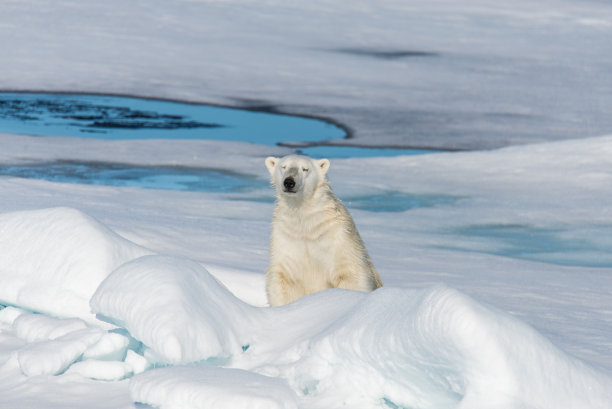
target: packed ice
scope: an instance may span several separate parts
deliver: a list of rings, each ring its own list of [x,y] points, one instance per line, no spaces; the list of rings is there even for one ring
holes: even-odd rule
[[[490,408],[528,407],[607,408],[612,402],[612,377],[563,352],[532,327],[510,315],[443,284],[417,289],[387,286],[370,294],[341,290],[326,290],[280,308],[254,306],[241,301],[199,263],[184,257],[129,253],[138,246],[122,238],[117,246],[101,247],[96,255],[103,266],[111,266],[117,254],[132,254],[131,259],[114,269],[110,267],[90,300],[95,319],[69,318],[71,309],[57,310],[54,318],[48,310],[16,313],[16,306],[2,310],[6,331],[22,341],[12,354],[21,373],[27,377],[48,375],[79,376],[100,381],[117,381],[134,376],[129,386],[132,400],[156,407],[233,407],[324,408],[341,404],[349,407]],[[45,225],[40,215],[54,215],[54,225],[61,231],[71,231],[38,248],[42,256],[54,248],[60,255],[75,251],[73,236],[109,234],[109,228],[73,209],[63,208],[5,214],[1,227],[5,237],[33,234]],[[60,270],[46,274],[46,288],[53,295],[66,287],[65,274]],[[7,286],[22,279],[20,274],[4,275]],[[26,217],[42,225],[17,223]],[[85,221],[75,229],[72,219]],[[3,367],[5,371],[12,367],[8,358]],[[19,296],[10,302],[19,307]],[[15,253],[28,253],[25,246]],[[90,286],[81,284],[82,293]]]

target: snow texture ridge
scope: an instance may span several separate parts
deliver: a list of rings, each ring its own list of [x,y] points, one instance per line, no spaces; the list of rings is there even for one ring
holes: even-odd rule
[[[307,348],[309,352],[298,360],[291,371],[294,375],[288,378],[294,389],[304,391],[306,400],[314,399],[312,407],[323,407],[341,394],[350,407],[369,407],[376,402],[384,401],[400,407],[434,408],[439,407],[472,408],[476,407],[603,408],[612,402],[612,379],[597,372],[559,350],[530,327],[508,315],[485,306],[451,288],[438,286],[423,290],[381,289],[367,296],[349,315],[330,325],[327,331],[312,338]]]
[[[177,366],[149,371],[132,379],[130,385],[131,395],[135,401],[153,405],[160,408],[204,408],[227,409],[298,409],[297,397],[289,387],[281,380],[238,369],[202,366],[194,367]]]
[[[78,317],[90,322],[95,320],[89,309],[89,301],[100,282],[118,266],[131,259],[151,252],[124,239],[90,216],[71,208],[52,208],[40,210],[12,212],[0,215],[0,252],[3,258],[0,268],[0,280],[4,283],[0,288],[0,303],[12,305],[61,317]]]
[[[96,409],[256,407],[316,409],[607,409],[612,408],[612,209],[612,136],[612,99],[611,60],[612,4],[602,1],[559,0],[496,2],[479,0],[403,1],[151,1],[147,2],[34,0],[2,2],[0,85],[1,89],[118,93],[330,117],[352,129],[352,138],[333,143],[370,146],[484,149],[516,145],[500,151],[459,152],[410,157],[335,160],[330,173],[340,198],[400,193],[458,198],[447,205],[378,213],[356,209],[353,215],[387,287],[370,294],[328,289],[281,308],[254,308],[235,298],[265,306],[263,283],[271,207],[269,190],[227,194],[173,192],[49,182],[1,176],[0,185],[0,409]],[[262,177],[264,156],[289,154],[288,149],[221,141],[108,141],[80,138],[8,135],[1,133],[0,165],[74,162],[208,168]],[[518,251],[539,252],[526,260],[499,250],[514,246],[519,241]],[[96,318],[89,303],[115,325]],[[484,228],[486,234],[469,234],[470,227]],[[505,240],[518,226],[519,236]],[[220,278],[231,294],[213,279]]]
[[[162,363],[189,363],[215,357],[228,357],[241,349],[249,329],[251,316],[246,314],[249,307],[233,295],[198,263],[187,259],[165,256],[146,256],[125,264],[113,272],[100,286],[91,300],[91,307],[94,312],[129,331],[131,335],[146,344]]]
[[[72,254],[85,251],[106,267],[93,272],[101,279],[90,301],[92,311],[119,328],[111,329],[100,320],[87,321],[82,309],[74,310],[74,318],[59,318],[22,311],[19,305],[3,310],[1,323],[13,333],[18,350],[5,360],[4,367],[18,369],[23,376],[50,375],[77,376],[96,380],[115,381],[134,376],[129,385],[133,401],[163,408],[325,408],[343,406],[354,408],[527,408],[609,408],[612,404],[612,378],[569,356],[529,326],[510,315],[487,306],[448,286],[438,285],[422,289],[383,287],[370,294],[337,289],[321,291],[279,308],[254,307],[239,300],[200,264],[187,258],[156,255],[134,256],[147,252],[77,210],[63,208],[1,215],[4,229],[21,240],[41,232],[46,240],[33,241],[39,254],[53,266],[52,248],[82,269],[83,261]],[[84,298],[93,284],[70,269],[55,268],[35,277],[44,281],[50,294],[60,294],[67,283]],[[22,281],[38,271],[31,267],[3,277],[7,288],[18,288]],[[75,246],[75,240],[90,237],[85,247]],[[57,309],[55,314],[66,316],[72,311]],[[108,275],[107,267],[114,264],[121,264]],[[55,221],[56,229],[50,229],[49,220]],[[149,369],[160,364],[168,367]]]

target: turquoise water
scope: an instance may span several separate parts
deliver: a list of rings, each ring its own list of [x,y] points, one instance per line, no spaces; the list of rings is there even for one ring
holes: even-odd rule
[[[402,212],[408,210],[419,208],[428,208],[454,204],[461,197],[439,194],[416,194],[392,191],[378,193],[344,198],[343,201],[347,207],[370,211],[381,212]]]
[[[375,157],[386,157],[404,155],[419,155],[432,153],[436,152],[429,150],[407,149],[379,148],[372,148],[348,146],[311,146],[313,147],[300,148],[300,152],[308,156],[322,158],[322,157],[331,158],[352,158]]]
[[[506,257],[564,265],[594,267],[612,267],[612,255],[608,243],[598,242],[595,238],[600,237],[610,230],[610,226],[591,226],[592,234],[584,233],[580,235],[572,234],[561,228],[545,228],[524,224],[483,224],[479,225],[470,225],[455,229],[447,233],[461,237],[454,246],[443,246],[447,249],[493,254]]]
[[[56,182],[127,187],[139,187],[149,189],[159,189],[202,192],[242,192],[269,185],[268,181],[258,179],[249,175],[228,172],[222,170],[173,167],[141,167],[126,165],[106,163],[57,163],[11,166],[0,167],[0,175],[45,180]]]
[[[211,139],[249,142],[266,145],[274,145],[284,142],[316,143],[346,137],[345,131],[339,126],[315,119],[211,106],[123,97],[89,95],[0,93],[0,132],[45,136],[66,136],[109,139]],[[58,182],[221,193],[243,193],[269,186],[269,181],[251,176],[219,170],[181,167],[141,167],[107,163],[65,162],[14,166],[0,166],[0,175],[48,180]],[[563,232],[520,225],[480,225],[465,227],[449,233],[466,238],[454,250],[477,251],[509,257],[563,264],[599,267],[612,265],[612,260],[603,249],[586,239],[563,239]],[[421,195],[391,191],[342,198],[347,207],[366,211],[398,213],[413,209],[453,205],[460,198],[444,195]],[[328,146],[324,145],[299,149],[305,154],[317,157],[339,158],[425,154],[430,151]],[[259,199],[247,199],[273,202],[272,191],[269,196]],[[590,253],[594,251],[595,257],[584,257]]]
[[[9,133],[43,136],[65,136],[110,139],[212,139],[231,141],[242,141],[275,146],[278,142],[296,141],[313,142],[346,137],[345,131],[336,125],[316,119],[259,112],[215,106],[138,98],[94,95],[17,93],[1,93],[0,98],[0,130]]]
[[[106,163],[61,162],[56,163],[10,166],[0,166],[0,175],[45,180],[56,182],[133,187],[201,192],[230,193],[247,192],[270,186],[269,181],[244,174],[228,172],[224,170],[177,167],[144,167]],[[414,194],[395,191],[387,191],[365,195],[344,197],[343,201],[347,207],[375,212],[402,212],[411,209],[453,204],[460,198],[447,195],[436,195]],[[250,198],[250,200],[273,203],[274,195],[270,190],[270,194],[262,198]]]
[[[62,136],[105,139],[173,139],[177,140],[206,139],[249,142],[265,145],[276,145],[280,143],[297,142],[306,144],[345,138],[345,130],[334,124],[317,119],[198,104],[128,97],[75,94],[19,93],[0,93],[0,132],[40,136]],[[207,169],[179,167],[139,167],[98,163],[51,163],[31,165],[0,167],[0,175],[6,175],[63,182],[180,190],[220,192],[225,191],[238,191],[260,186],[262,182],[252,177]],[[301,148],[300,153],[316,157],[340,158],[424,154],[428,151],[368,148],[323,145]]]
[[[366,195],[350,196],[345,196],[341,198],[344,205],[351,209],[356,209],[374,212],[386,212],[397,213],[419,208],[429,208],[448,205],[452,205],[456,202],[461,199],[461,197],[442,194],[419,194],[394,191],[383,191]],[[245,200],[269,203],[273,203],[275,199],[273,195],[255,198],[251,197]],[[242,200],[239,196],[236,200]]]
[[[42,136],[63,136],[108,139],[211,139],[229,141],[240,141],[266,145],[295,142],[313,144],[347,137],[346,131],[338,125],[318,119],[199,104],[129,97],[75,94],[17,93],[0,93],[0,131],[8,133]],[[390,149],[322,145],[300,148],[301,153],[316,157],[342,158],[423,154],[431,151],[404,149]]]

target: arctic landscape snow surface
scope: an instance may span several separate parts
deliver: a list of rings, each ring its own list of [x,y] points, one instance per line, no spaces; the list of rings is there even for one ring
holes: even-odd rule
[[[287,136],[280,146],[249,140],[146,138],[118,140],[67,135],[43,136],[9,133],[0,125],[0,168],[13,170],[0,177],[0,409],[246,408],[537,409],[612,408],[612,116],[611,50],[612,6],[604,2],[552,0],[501,4],[477,0],[428,2],[359,0],[351,2],[209,1],[85,2],[3,1],[0,12],[2,47],[0,90],[127,95],[240,107],[258,111],[320,117],[342,125],[349,137],[313,139],[324,154],[326,145],[432,149],[429,154],[334,158],[328,175],[335,192],[350,210],[385,286],[369,294],[331,288],[282,307],[267,307],[264,283],[274,191],[267,184],[266,155],[282,156],[314,143]],[[237,189],[177,190],[173,183],[138,186],[120,183],[47,180],[40,169],[74,171],[73,165],[129,169],[182,169],[228,175],[241,181]],[[13,173],[19,168],[37,167],[37,178]]]

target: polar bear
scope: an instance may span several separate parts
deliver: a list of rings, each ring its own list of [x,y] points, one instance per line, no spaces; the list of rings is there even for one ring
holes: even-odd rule
[[[381,280],[373,265],[351,216],[343,204],[334,194],[326,176],[331,162],[327,159],[315,160],[305,156],[292,155],[281,158],[269,157],[264,162],[271,175],[271,182],[277,192],[270,239],[270,261],[266,276],[266,289],[269,305],[276,306],[287,304],[305,295],[328,288],[341,288],[364,291],[371,291],[382,286]]]

